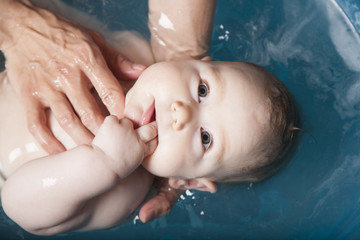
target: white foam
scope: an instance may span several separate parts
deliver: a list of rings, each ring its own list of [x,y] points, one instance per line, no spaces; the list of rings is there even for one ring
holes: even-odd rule
[[[359,46],[360,42],[360,39],[354,28],[349,20],[341,9],[335,1],[331,0],[332,1],[322,1],[326,6],[328,16],[329,26],[329,34],[334,45],[337,51],[350,70],[356,71],[360,71],[360,50]]]

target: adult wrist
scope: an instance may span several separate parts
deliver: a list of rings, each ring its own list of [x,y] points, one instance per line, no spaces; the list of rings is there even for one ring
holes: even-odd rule
[[[176,1],[176,7],[171,6],[174,4],[172,1],[160,0],[149,1],[148,27],[151,33],[151,44],[154,56],[156,61],[162,61],[194,58],[198,59],[207,55],[210,43],[212,23],[216,1],[204,0],[199,0],[195,1],[189,0]]]
[[[169,32],[172,30],[155,28],[150,28],[151,34],[151,45],[154,57],[156,62],[163,61],[179,60],[188,59],[200,59],[203,57],[208,55],[209,44],[205,37],[190,33],[185,34],[181,40],[177,33]]]
[[[168,44],[165,47],[161,46],[156,46],[152,44],[152,48],[154,57],[156,62],[163,61],[185,60],[188,59],[200,59],[208,55],[207,47],[195,47],[183,45],[183,46]]]

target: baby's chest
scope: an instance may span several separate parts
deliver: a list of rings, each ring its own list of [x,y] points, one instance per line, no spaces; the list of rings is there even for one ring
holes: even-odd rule
[[[0,122],[0,167],[3,175],[7,176],[20,166],[30,159],[37,158],[45,155],[46,154],[36,142],[27,129],[27,125],[25,112],[20,100],[14,92],[9,83],[4,78],[0,82],[0,111],[1,115]]]

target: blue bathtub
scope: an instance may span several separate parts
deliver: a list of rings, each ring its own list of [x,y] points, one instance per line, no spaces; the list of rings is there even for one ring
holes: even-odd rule
[[[288,165],[275,176],[264,182],[256,184],[225,184],[220,186],[217,194],[210,194],[193,191],[186,191],[176,205],[170,215],[143,225],[135,218],[127,224],[111,230],[75,233],[40,239],[301,239],[360,239],[360,37],[360,3],[356,0],[337,1],[333,0],[218,0],[212,38],[211,55],[215,60],[234,60],[254,62],[265,67],[275,73],[287,86],[293,94],[298,106],[300,117],[300,126],[304,131],[299,133]],[[132,29],[142,32],[146,38],[150,36],[146,28],[147,1],[115,1],[68,0],[69,3],[96,16],[103,21],[113,30]],[[22,230],[7,218],[2,211],[0,217],[0,239],[39,239]]]

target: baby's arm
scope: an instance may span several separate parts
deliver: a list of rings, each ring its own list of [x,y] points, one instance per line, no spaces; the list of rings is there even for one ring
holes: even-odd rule
[[[83,145],[63,153],[33,160],[18,169],[6,182],[2,191],[2,199],[3,207],[8,216],[28,231],[37,233],[44,229],[70,222],[80,214],[83,218],[73,223],[80,228],[86,228],[87,223],[92,216],[84,214],[84,209],[88,201],[105,193],[115,186],[119,180],[127,176],[140,165],[144,157],[152,152],[156,146],[156,142],[152,141],[156,136],[156,129],[150,125],[134,130],[130,120],[124,119],[119,122],[116,117],[111,116],[106,118],[91,146]],[[73,230],[74,226],[66,227]]]
[[[107,164],[121,179],[127,176],[139,166],[144,158],[155,150],[156,144],[157,129],[155,123],[151,123],[135,130],[131,121],[125,118],[121,119],[120,121],[114,116],[108,116],[105,120],[94,139],[92,143],[95,149],[100,148],[107,156],[106,166]]]

